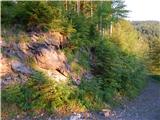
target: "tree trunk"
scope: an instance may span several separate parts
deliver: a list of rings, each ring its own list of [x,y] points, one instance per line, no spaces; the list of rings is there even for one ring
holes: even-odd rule
[[[80,0],[77,0],[77,12],[79,16],[80,10]]]
[[[92,0],[91,1],[91,18],[93,14],[93,5]]]
[[[68,8],[68,2],[69,1],[65,0],[65,9],[67,12]]]
[[[102,21],[103,23],[102,19],[102,15],[100,15],[100,34],[102,38],[103,34],[102,25],[103,24]],[[102,2],[104,1],[100,1],[101,8],[102,10]]]
[[[113,27],[112,28],[112,23],[111,21],[110,28],[110,35],[112,35]]]

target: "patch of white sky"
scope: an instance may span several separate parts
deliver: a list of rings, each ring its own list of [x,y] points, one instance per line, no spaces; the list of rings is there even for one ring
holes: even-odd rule
[[[155,20],[160,21],[160,0],[124,0],[126,5],[126,9],[131,11],[128,14],[128,18],[126,19],[138,21],[151,20]]]

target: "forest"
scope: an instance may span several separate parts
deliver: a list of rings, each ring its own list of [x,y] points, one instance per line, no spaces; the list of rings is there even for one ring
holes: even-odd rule
[[[24,119],[34,120],[38,119],[51,120],[57,120],[61,119],[67,120],[79,120],[80,118],[74,119],[71,113],[84,113],[86,117],[84,120],[88,120],[87,116],[90,115],[93,120],[93,116],[98,120],[107,120],[111,110],[121,105],[126,101],[131,101],[137,97],[145,88],[148,84],[150,79],[154,79],[158,85],[160,80],[160,25],[159,21],[130,21],[126,20],[128,11],[124,2],[119,0],[105,1],[79,1],[81,0],[71,1],[66,0],[64,1],[1,1],[1,8],[1,67],[2,69],[0,74],[1,78],[1,114],[2,120],[16,119],[17,120]],[[102,113],[103,119],[97,112],[106,109]],[[67,119],[66,116],[71,116]]]

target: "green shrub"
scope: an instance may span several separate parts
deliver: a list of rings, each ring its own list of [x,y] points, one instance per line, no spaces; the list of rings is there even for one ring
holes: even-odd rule
[[[72,25],[68,20],[67,18],[59,6],[56,6],[57,1],[48,2],[44,1],[27,1],[9,2],[3,1],[2,4],[2,24],[5,26],[13,26],[17,28],[20,24],[21,27],[20,28],[25,30],[26,31],[45,31],[52,30],[56,31],[61,32],[66,35],[70,34],[71,33],[76,31],[74,30]]]
[[[1,23],[6,25],[11,24],[13,19],[15,15],[15,8],[14,7],[16,6],[15,2],[11,1],[2,1],[1,4],[1,16],[2,20],[1,18]]]
[[[23,25],[29,29],[33,30],[36,29],[44,29],[42,30],[48,29],[49,25],[49,23],[53,20],[51,19],[55,18],[58,12],[57,13],[57,9],[52,9],[52,7],[47,4],[49,3],[41,1],[40,2],[35,1],[37,2],[33,1],[35,2],[29,1],[30,2],[24,1],[26,2],[19,2],[17,3],[16,14],[14,18],[15,20],[15,22],[17,22]]]
[[[128,54],[124,52],[113,43],[109,40],[98,41],[95,51],[96,61],[94,68],[94,74],[102,79],[102,90],[107,91],[107,89],[111,89],[113,91],[108,93],[113,93],[113,95],[115,95],[117,91],[118,92],[122,93],[128,96],[135,96],[134,94],[143,87],[146,74],[146,68],[144,64],[142,62],[140,58],[138,58],[134,55]]]
[[[54,81],[49,79],[49,78],[42,73],[40,72],[35,72],[33,76],[27,81],[27,83],[21,86],[19,85],[12,87],[10,87],[2,91],[2,100],[4,100],[10,103],[15,103],[24,110],[38,110],[36,109],[51,111],[56,111],[57,109],[58,108],[65,104],[67,104],[69,101],[69,96],[71,92],[71,88],[67,87],[62,84],[60,85]]]

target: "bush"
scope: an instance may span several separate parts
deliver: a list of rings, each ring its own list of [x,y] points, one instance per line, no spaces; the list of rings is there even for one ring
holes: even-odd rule
[[[57,14],[58,14],[57,9],[54,8],[54,9],[50,6],[49,6],[47,2],[37,2],[33,1],[35,2],[29,1],[31,2],[18,2],[17,5],[16,10],[16,14],[14,18],[15,22],[24,26],[28,29],[31,30],[37,29],[38,30],[42,30],[40,29],[44,30],[49,28],[49,23],[51,23],[53,18],[55,18]]]
[[[55,6],[56,2],[52,1],[53,2],[39,1],[29,1],[7,2],[3,1],[2,4],[2,24],[6,25],[4,26],[10,26],[8,25],[14,26],[21,25],[21,30],[22,28],[26,31],[47,31],[52,29],[52,30],[56,31],[61,32],[68,35],[70,33],[75,32],[75,31],[72,26],[67,19],[58,6]]]
[[[112,92],[114,96],[117,92],[118,92],[131,97],[136,95],[137,91],[138,91],[142,88],[144,84],[144,80],[146,75],[146,70],[145,66],[141,61],[140,59],[133,55],[128,54],[124,52],[113,43],[108,40],[102,40],[104,41],[99,41],[99,42],[95,48],[95,66],[93,67],[94,73],[99,79],[99,76],[102,80],[102,84],[101,88],[103,91],[107,91],[108,89],[112,90],[110,91],[110,95]]]
[[[2,100],[12,104],[12,103],[16,103],[21,109],[26,110],[43,110],[51,112],[61,111],[59,110],[68,111],[73,111],[73,109],[88,109],[92,110],[96,109],[100,109],[104,107],[108,107],[107,104],[111,105],[115,105],[121,98],[120,97],[128,96],[129,98],[133,97],[138,94],[139,90],[144,86],[145,72],[146,74],[145,68],[140,59],[133,55],[130,55],[124,52],[118,47],[108,39],[102,40],[97,40],[94,45],[94,50],[92,54],[94,58],[92,62],[93,66],[91,66],[92,71],[95,76],[94,78],[88,81],[83,79],[79,87],[75,87],[74,85],[70,84],[57,83],[49,78],[43,73],[38,71],[34,73],[28,81],[23,85],[12,86],[2,91]],[[85,64],[90,64],[83,62],[88,60],[87,54],[80,52],[84,55],[81,58],[80,56],[81,62],[78,63],[80,66],[85,68]],[[71,57],[75,57],[74,55]]]
[[[33,76],[31,77],[27,83],[21,86],[19,85],[13,87],[9,87],[6,89],[2,91],[2,100],[4,100],[10,103],[15,103],[24,110],[40,110],[55,111],[60,107],[63,105],[68,103],[69,101],[69,96],[71,93],[71,88],[64,86],[63,84],[59,85],[54,81],[49,79],[49,78],[42,73],[40,72],[35,72]]]
[[[6,25],[11,24],[11,22],[13,19],[15,15],[15,6],[16,6],[15,2],[7,1],[2,1],[1,4],[1,16],[2,20],[1,18],[1,23]]]

